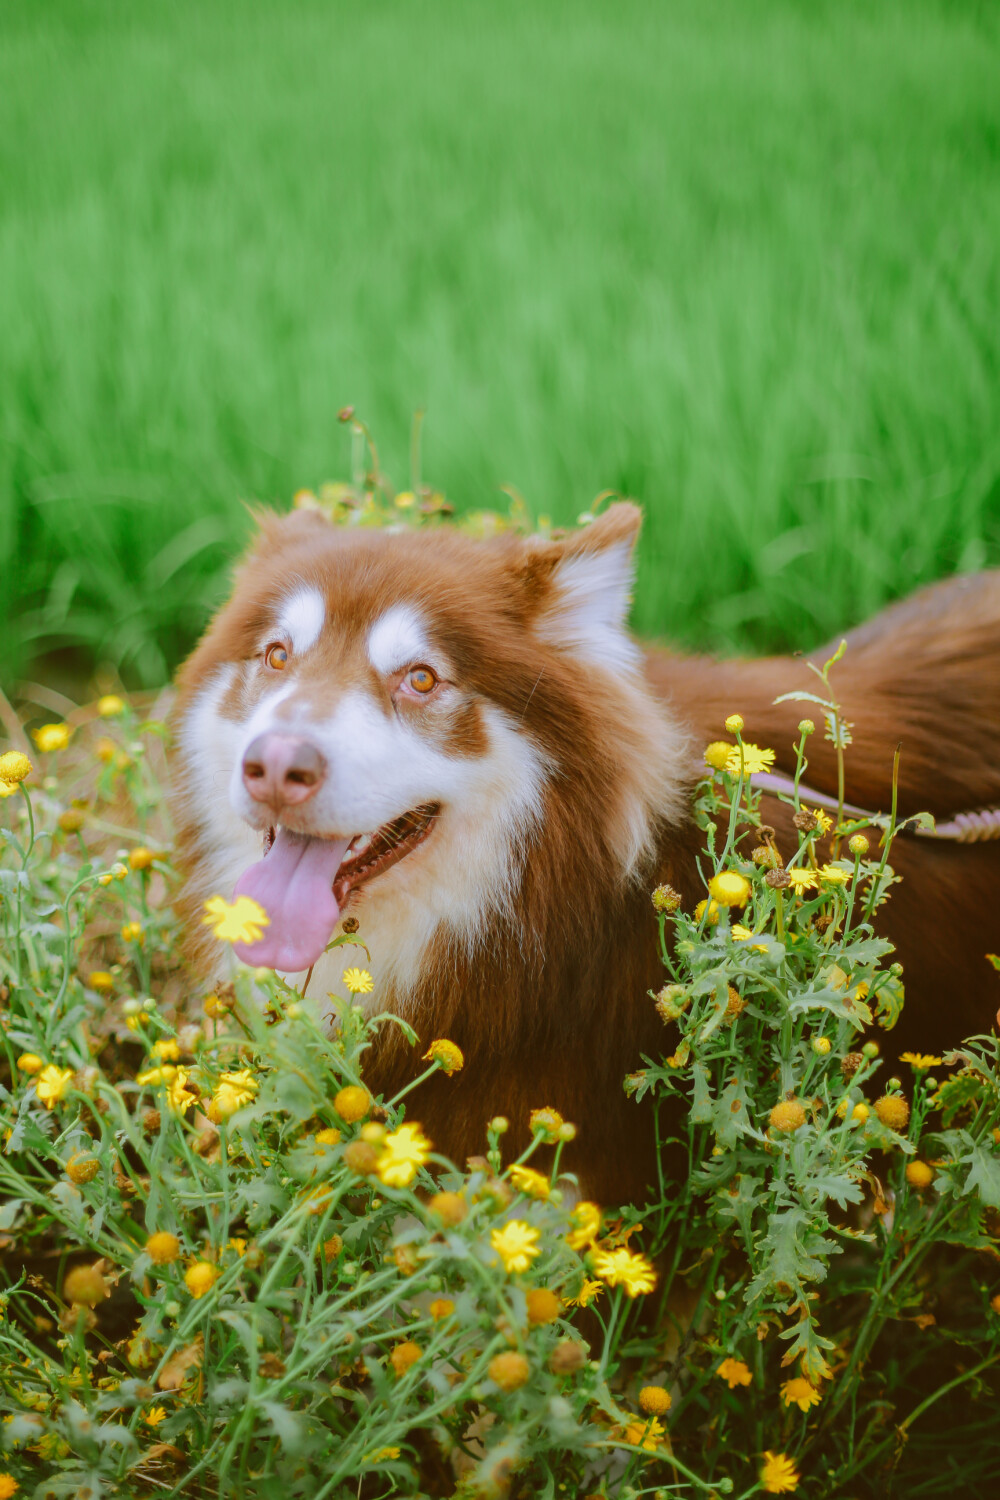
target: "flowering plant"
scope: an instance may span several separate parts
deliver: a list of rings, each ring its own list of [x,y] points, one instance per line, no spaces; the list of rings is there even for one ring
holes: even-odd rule
[[[1000,1364],[1000,1058],[995,1038],[978,1038],[944,1058],[911,1054],[908,1079],[880,1081],[878,1029],[891,1027],[903,1002],[900,975],[876,922],[892,886],[891,837],[803,808],[797,849],[782,849],[762,826],[748,768],[769,763],[766,748],[745,745],[738,714],[709,751],[697,809],[705,830],[706,897],[692,913],[665,887],[651,893],[662,940],[664,986],[648,999],[664,1021],[663,1055],[640,1059],[624,1086],[653,1105],[661,1144],[659,1189],[649,1205],[580,1203],[559,1159],[573,1126],[538,1099],[531,1148],[516,1161],[504,1155],[505,1120],[493,1120],[480,1155],[461,1168],[439,1157],[404,1096],[374,1099],[365,1084],[365,1052],[379,1026],[409,1027],[378,1009],[378,974],[360,942],[345,957],[341,994],[307,999],[270,972],[238,967],[232,984],[201,994],[176,953],[170,837],[160,793],[163,728],[120,694],[111,696],[0,758],[0,1132],[0,1249],[0,1495],[266,1497],[509,1496],[851,1495],[985,1493],[1000,1458],[994,1415]],[[223,945],[267,917],[218,896],[205,915]],[[354,496],[329,501],[365,518],[420,507],[411,498]],[[465,1066],[460,1048],[438,1037],[422,1060],[450,1075]],[[839,846],[829,860],[816,852],[834,822]],[[831,695],[829,731],[844,736]]]

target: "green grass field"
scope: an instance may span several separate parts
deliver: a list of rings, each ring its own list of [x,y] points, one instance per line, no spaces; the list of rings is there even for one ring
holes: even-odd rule
[[[535,508],[569,520],[604,486],[633,493],[648,509],[635,621],[642,631],[719,649],[811,644],[922,580],[1000,561],[1000,28],[996,6],[966,0],[785,0],[535,1],[430,0],[124,4],[109,0],[7,0],[0,26],[0,604],[7,626],[2,679],[69,680],[108,662],[131,684],[159,682],[198,634],[248,527],[243,499],[287,504],[294,490],[346,472],[349,442],[334,414],[352,401],[379,437],[389,473],[404,483],[411,411],[426,407],[425,471],[459,507],[505,504],[497,486],[515,484]]]

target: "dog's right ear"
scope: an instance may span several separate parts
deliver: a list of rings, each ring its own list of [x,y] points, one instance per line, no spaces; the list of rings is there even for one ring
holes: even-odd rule
[[[640,508],[630,502],[618,502],[584,528],[559,539],[528,538],[519,569],[537,634],[543,639],[597,665],[618,668],[635,665],[640,655],[626,628],[634,580],[634,550],[642,519]]]
[[[246,557],[249,562],[262,558],[272,558],[288,547],[297,545],[312,538],[328,540],[337,530],[320,511],[309,509],[296,509],[286,513],[277,512],[263,506],[247,505],[247,510],[256,527],[256,533],[252,538]]]

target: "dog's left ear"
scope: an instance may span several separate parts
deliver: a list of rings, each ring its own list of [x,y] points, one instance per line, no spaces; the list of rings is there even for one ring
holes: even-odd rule
[[[535,630],[542,638],[596,664],[619,669],[636,665],[641,655],[626,630],[634,580],[634,549],[642,518],[640,508],[630,502],[618,502],[584,528],[556,541],[543,541],[530,545],[523,576],[536,608]]]

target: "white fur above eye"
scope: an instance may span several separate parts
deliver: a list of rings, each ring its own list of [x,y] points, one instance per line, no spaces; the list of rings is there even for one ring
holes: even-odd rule
[[[376,671],[386,675],[424,659],[428,653],[428,642],[426,628],[420,614],[413,606],[401,604],[393,607],[380,617],[370,629],[367,644],[369,658]]]
[[[630,539],[591,553],[581,553],[567,558],[559,564],[553,578],[553,597],[548,603],[537,627],[538,633],[542,638],[596,665],[617,670],[637,669],[642,662],[642,653],[627,632],[626,622],[631,601],[634,572],[632,543]]]
[[[277,628],[282,638],[290,641],[294,654],[301,655],[315,645],[321,635],[326,619],[326,606],[321,592],[314,587],[304,585],[298,589],[283,602],[278,615]]]

